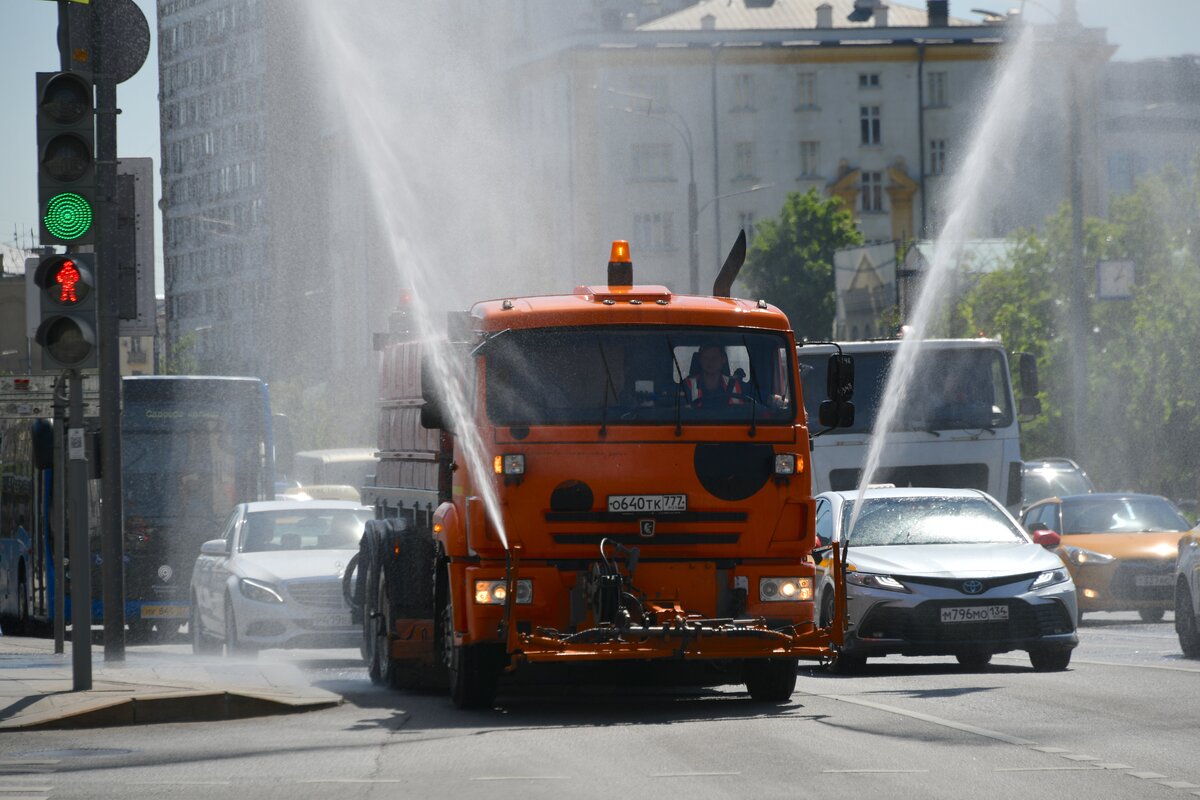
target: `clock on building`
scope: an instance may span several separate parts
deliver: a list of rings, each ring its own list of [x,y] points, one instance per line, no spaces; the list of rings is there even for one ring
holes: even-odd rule
[[[1131,299],[1135,281],[1135,264],[1131,261],[1105,261],[1097,263],[1097,299]]]

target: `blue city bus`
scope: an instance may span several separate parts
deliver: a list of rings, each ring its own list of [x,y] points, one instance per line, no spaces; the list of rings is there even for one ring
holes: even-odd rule
[[[219,537],[224,523],[236,504],[274,498],[274,456],[271,407],[266,383],[253,377],[136,376],[124,378],[121,447],[124,531],[126,617],[132,639],[144,638],[156,629],[161,635],[176,632],[188,615],[191,571],[203,541]],[[98,542],[93,543],[93,562],[99,552]]]

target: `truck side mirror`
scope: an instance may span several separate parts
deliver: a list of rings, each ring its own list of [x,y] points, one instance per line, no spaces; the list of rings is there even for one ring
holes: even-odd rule
[[[855,415],[854,403],[848,401],[844,402],[839,402],[832,400],[825,400],[818,406],[818,421],[825,428],[853,427]]]
[[[853,356],[838,353],[830,356],[827,369],[827,395],[829,400],[840,402],[848,401],[852,399],[854,388],[854,369]]]
[[[1038,393],[1038,370],[1036,357],[1028,353],[1018,353],[1018,364],[1021,388],[1024,396],[1032,397]]]
[[[1042,410],[1041,400],[1035,396],[1026,395],[1021,397],[1019,401],[1019,414],[1023,417],[1032,417],[1040,415]]]
[[[420,410],[420,424],[427,429],[436,429],[452,431],[451,418],[446,409],[442,388],[437,380],[431,359],[438,357],[438,353],[426,353],[421,359],[421,392],[423,403]],[[444,350],[443,357],[449,354]]]

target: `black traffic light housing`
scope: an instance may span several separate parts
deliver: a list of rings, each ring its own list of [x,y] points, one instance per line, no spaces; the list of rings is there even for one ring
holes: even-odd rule
[[[90,77],[84,73],[69,72],[37,73],[37,123],[39,214],[41,225],[41,244],[46,245],[72,245],[89,244],[95,241],[94,217],[96,204],[95,145],[95,91]]]
[[[85,253],[46,256],[38,264],[34,278],[40,300],[41,321],[36,333],[36,341],[42,348],[42,368],[48,370],[93,368],[97,366],[97,334],[95,267],[93,254]]]

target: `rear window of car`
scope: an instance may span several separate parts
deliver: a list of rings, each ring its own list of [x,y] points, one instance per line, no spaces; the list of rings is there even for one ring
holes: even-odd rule
[[[1062,505],[1064,534],[1095,533],[1177,532],[1186,531],[1191,527],[1187,520],[1170,501],[1160,497],[1148,496],[1089,496],[1085,497],[1064,498]]]
[[[863,510],[850,534],[849,544],[858,546],[944,544],[1013,543],[1028,542],[1027,538],[1001,510],[987,500],[976,497],[888,497],[863,500]],[[854,502],[847,502],[844,509],[843,528],[849,527],[851,520]]]
[[[247,513],[239,546],[240,552],[259,552],[339,549],[356,550],[367,521],[373,517],[371,509],[324,509],[315,508],[265,511]]]

